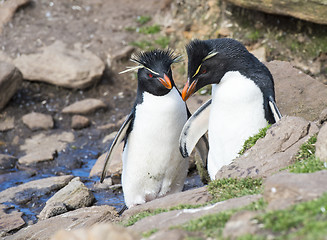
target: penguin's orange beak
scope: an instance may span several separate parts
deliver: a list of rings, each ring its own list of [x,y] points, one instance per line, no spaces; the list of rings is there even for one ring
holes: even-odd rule
[[[172,84],[170,79],[169,78],[166,74],[164,74],[164,78],[160,78],[159,76],[158,80],[168,89],[171,89],[172,88]]]
[[[189,82],[188,80],[184,87],[182,93],[182,99],[185,101],[194,93],[197,82],[197,80],[196,80],[192,82],[190,86],[189,87]]]

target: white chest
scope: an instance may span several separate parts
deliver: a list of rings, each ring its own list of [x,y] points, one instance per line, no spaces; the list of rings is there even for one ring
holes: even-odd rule
[[[148,93],[144,93],[143,103],[136,107],[135,117],[133,129],[129,135],[128,140],[123,155],[123,186],[125,201],[127,205],[132,205],[144,202],[149,198],[155,198],[159,195],[163,195],[167,192],[172,190],[176,184],[179,184],[178,189],[180,192],[187,172],[187,161],[183,159],[179,151],[179,139],[180,133],[187,119],[186,106],[177,90],[174,87],[166,96],[155,96]],[[178,175],[182,176],[181,179]]]
[[[264,114],[263,95],[258,86],[251,80],[240,74],[240,73],[236,71],[234,72],[227,72],[218,85],[214,86],[212,98],[212,104],[209,121],[209,141],[210,147],[208,161],[208,168],[210,176],[213,180],[216,173],[222,166],[227,165],[235,158],[237,157],[246,139],[255,134],[262,128],[266,126],[267,122]]]

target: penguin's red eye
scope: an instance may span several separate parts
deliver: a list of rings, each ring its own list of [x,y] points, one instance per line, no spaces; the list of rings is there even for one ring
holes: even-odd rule
[[[202,74],[205,74],[207,72],[206,69],[203,69],[202,72]]]
[[[151,78],[153,78],[153,74],[149,73],[148,76]]]

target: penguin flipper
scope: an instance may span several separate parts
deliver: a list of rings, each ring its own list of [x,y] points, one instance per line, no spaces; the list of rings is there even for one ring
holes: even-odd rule
[[[188,120],[185,124],[182,130],[180,137],[180,149],[181,153],[184,158],[189,157],[197,143],[199,142],[198,146],[200,155],[206,154],[204,149],[209,147],[203,147],[206,145],[208,146],[207,141],[205,136],[202,136],[207,132],[208,128],[209,118],[211,103],[211,99],[210,99],[194,112],[194,113]],[[205,155],[205,159],[208,157]],[[201,157],[204,162],[202,156]]]
[[[278,122],[280,120],[282,116],[277,106],[275,101],[274,100],[272,96],[270,96],[269,99],[269,105],[271,110],[273,114],[273,116],[275,120],[275,122]]]
[[[120,142],[122,142],[126,136],[127,132],[128,129],[132,121],[133,117],[133,112],[131,112],[127,117],[126,119],[119,130],[114,139],[107,154],[105,159],[105,163],[101,174],[100,182],[102,183],[104,179],[106,176],[107,169],[111,160],[111,158],[110,158],[117,149]]]

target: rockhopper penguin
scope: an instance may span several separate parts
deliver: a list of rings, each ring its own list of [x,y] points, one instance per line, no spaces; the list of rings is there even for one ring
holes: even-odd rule
[[[215,179],[215,175],[222,166],[230,164],[232,160],[236,158],[244,143],[249,137],[258,133],[260,129],[266,127],[268,123],[273,124],[282,117],[276,105],[273,78],[267,67],[263,64],[254,56],[239,42],[233,39],[223,38],[225,39],[198,40],[191,41],[186,47],[188,58],[188,79],[182,92],[182,98],[185,101],[196,91],[208,84],[212,84],[212,98],[197,110],[188,121],[183,128],[180,139],[180,149],[184,157],[189,156],[198,140],[208,130],[209,143],[208,170],[211,179]]]
[[[139,64],[125,71],[138,70],[137,76],[138,80],[137,97],[131,112],[128,116],[115,138],[106,157],[105,164],[100,181],[102,182],[106,175],[106,171],[109,164],[110,158],[116,150],[119,143],[124,140],[122,182],[125,203],[128,208],[172,193],[182,191],[188,170],[188,159],[184,159],[181,154],[179,148],[179,139],[181,131],[188,118],[188,109],[173,81],[171,68],[171,64],[178,61],[179,57],[175,55],[173,51],[169,50],[155,50],[147,52],[143,52],[132,57],[132,61]]]

